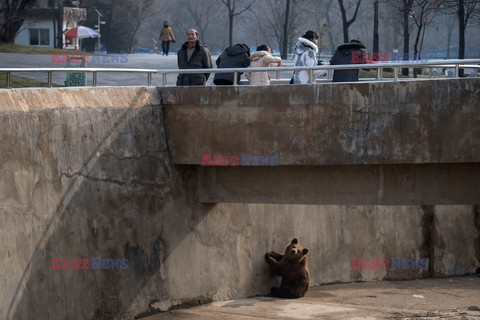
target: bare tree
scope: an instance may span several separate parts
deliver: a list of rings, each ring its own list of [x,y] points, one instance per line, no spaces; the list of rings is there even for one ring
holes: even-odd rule
[[[417,28],[416,36],[414,46],[414,54],[413,58],[420,60],[421,58],[421,49],[426,29],[431,22],[433,18],[435,11],[439,9],[440,2],[436,0],[415,0],[411,12],[411,16]],[[414,76],[416,79],[418,69],[414,67]]]
[[[158,14],[164,9],[165,0],[98,0],[99,9],[106,15],[104,17],[107,23],[102,32],[108,39],[106,43],[109,52],[131,52],[136,44],[136,35],[142,24]]]
[[[404,60],[408,60],[409,58],[409,45],[410,39],[409,18],[414,0],[402,0],[403,5],[402,9],[403,15],[404,46],[403,55]],[[407,68],[403,68],[402,70],[402,74],[406,76],[410,75],[409,74],[409,69]]]
[[[447,29],[447,54],[446,58],[449,59],[450,57],[450,51],[451,41],[453,30],[455,26],[456,22],[455,18],[454,18],[450,15],[445,15],[445,25]]]
[[[374,18],[373,37],[373,51],[374,53],[378,53],[379,51],[379,35],[378,31],[379,21],[379,0],[374,0]]]
[[[432,21],[434,16],[435,11],[438,11],[440,7],[440,1],[436,0],[415,0],[411,12],[411,16],[417,28],[416,36],[414,46],[414,59],[420,60],[421,49],[423,42],[425,32],[427,28]],[[414,69],[414,77],[418,76],[417,75],[417,69]]]
[[[469,21],[474,16],[478,13],[479,7],[478,0],[445,0],[445,6],[447,13],[454,13],[458,16],[459,32],[459,46],[458,59],[465,59],[465,31]],[[464,70],[460,68],[459,75],[461,78],[464,74]]]
[[[15,37],[17,33],[21,27],[25,19],[30,12],[37,0],[2,0],[0,3],[0,41],[10,43],[14,42]]]
[[[403,49],[403,60],[409,60],[409,54],[410,48],[409,50],[410,38],[410,22],[409,18],[411,17],[412,9],[415,0],[391,0],[392,5],[394,6],[396,10],[402,14],[403,18],[403,40],[404,44]],[[405,77],[409,75],[409,68],[402,68],[402,73]]]
[[[234,17],[240,15],[249,9],[253,4],[256,0],[220,0],[225,6],[227,8],[229,20],[229,46],[232,46],[233,42],[233,23]]]
[[[288,49],[288,40],[289,24],[289,20],[291,0],[286,0],[285,15],[283,27],[283,34],[281,55],[282,59],[287,59]]]
[[[295,41],[296,36],[300,27],[299,21],[301,21],[303,16],[301,12],[302,10],[297,5],[303,1],[297,0],[265,0],[258,3],[254,11],[255,12],[252,18],[251,23],[255,24],[257,30],[260,30],[261,36],[264,39],[275,38],[278,44],[282,58],[283,59],[287,59],[289,49],[291,48],[291,44]],[[289,14],[286,12],[288,7]]]
[[[398,10],[392,1],[387,0],[382,3],[385,4],[378,8],[381,12],[380,17],[380,24],[382,25],[381,32],[385,43],[384,47],[390,47],[396,51],[401,45],[401,41],[403,41],[403,35],[402,31],[403,27],[403,17],[398,14]]]
[[[349,32],[348,30],[351,24],[356,20],[359,8],[362,0],[358,0],[356,1],[355,10],[353,15],[351,19],[347,19],[347,11],[354,5],[350,2],[348,2],[348,4],[347,9],[345,6],[343,0],[338,0],[342,17],[343,27],[343,33],[344,41],[345,43],[349,42]]]
[[[218,23],[222,17],[222,13],[218,10],[218,6],[215,1],[207,0],[181,0],[175,3],[175,8],[177,8],[176,16],[179,17],[174,19],[178,28],[184,32],[189,28],[195,27],[199,32],[201,41],[204,42],[209,38],[209,31],[212,27],[213,23]]]

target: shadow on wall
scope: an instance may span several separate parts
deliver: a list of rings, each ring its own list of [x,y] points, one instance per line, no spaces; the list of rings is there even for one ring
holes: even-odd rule
[[[34,164],[41,173],[34,192],[43,195],[43,202],[54,197],[48,193],[54,192],[60,201],[46,204],[53,212],[49,221],[41,226],[44,230],[31,256],[22,273],[12,300],[4,305],[8,319],[108,319],[130,317],[136,312],[148,310],[147,301],[167,297],[163,283],[162,264],[182,241],[209,212],[212,206],[198,204],[195,199],[194,170],[174,170],[169,162],[164,130],[162,109],[158,106],[136,107],[132,105],[122,109],[100,109],[84,111],[84,116],[68,110],[44,111],[15,114],[16,121],[32,127],[38,140],[32,143],[20,135],[12,145],[22,148],[40,148],[40,162],[31,159],[23,159]],[[92,269],[92,257],[106,259],[128,259],[128,269]],[[88,269],[52,269],[53,257],[64,259],[88,259]],[[32,204],[34,215],[45,214]],[[19,129],[6,126],[4,132],[15,132]],[[16,241],[25,241],[21,237],[19,232]],[[39,154],[38,150],[30,150],[31,154]]]

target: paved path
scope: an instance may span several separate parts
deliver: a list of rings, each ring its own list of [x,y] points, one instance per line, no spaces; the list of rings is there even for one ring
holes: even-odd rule
[[[240,319],[244,320],[261,319],[463,319],[480,319],[480,274],[472,276],[401,281],[370,282],[328,285],[310,289],[305,298],[292,300],[278,299],[267,297],[260,297],[219,302],[186,309],[179,309],[143,318],[147,320],[157,320],[166,319],[177,320],[190,319],[201,320]]]

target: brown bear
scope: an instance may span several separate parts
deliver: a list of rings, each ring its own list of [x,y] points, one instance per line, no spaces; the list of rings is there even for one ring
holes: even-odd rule
[[[288,246],[287,246],[283,255],[273,251],[265,254],[265,258],[268,263],[271,274],[280,276],[282,277],[281,286],[272,288],[271,292],[273,296],[283,298],[299,298],[304,296],[309,288],[310,280],[306,256],[309,250],[299,245],[297,238],[294,238]]]

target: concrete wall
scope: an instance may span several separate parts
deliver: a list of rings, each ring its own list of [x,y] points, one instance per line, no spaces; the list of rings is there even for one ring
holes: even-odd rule
[[[480,92],[480,78],[464,78],[417,81],[387,82],[331,83],[318,85],[272,86],[268,88],[251,86],[191,88],[170,88],[164,95],[163,102],[172,161],[177,164],[201,164],[201,154],[210,154],[218,156],[248,154],[262,156],[276,155],[280,166],[305,166],[348,165],[457,163],[480,162],[480,113],[478,109]]]
[[[165,93],[163,101],[168,142],[174,164],[202,164],[202,155],[208,155],[206,163],[215,163],[213,157],[228,160],[236,156],[238,165],[202,167],[199,183],[199,199],[203,202],[291,203],[295,204],[436,205],[478,204],[480,200],[480,114],[479,110],[480,82],[479,78],[396,82],[328,83],[320,85],[286,86],[261,87],[242,87],[172,88]],[[260,163],[250,162],[246,155],[267,158]],[[269,167],[269,158],[275,158],[273,167]]]
[[[0,318],[5,319],[127,319],[181,304],[188,305],[212,300],[266,294],[270,286],[278,281],[268,275],[263,256],[269,250],[280,250],[295,236],[310,250],[309,261],[313,285],[339,281],[404,279],[472,273],[480,266],[479,232],[480,228],[479,211],[473,206],[336,206],[232,203],[202,204],[197,199],[198,166],[172,165],[166,138],[162,101],[172,101],[170,87],[158,92],[156,88],[86,88],[82,89],[34,89],[0,90],[0,232]],[[430,258],[429,270],[351,270],[351,257],[374,258]],[[120,270],[88,269],[52,269],[52,257],[88,259],[99,257],[106,259],[128,259],[128,268]]]

